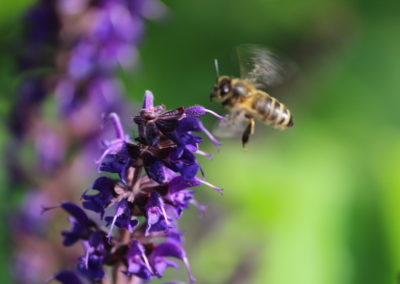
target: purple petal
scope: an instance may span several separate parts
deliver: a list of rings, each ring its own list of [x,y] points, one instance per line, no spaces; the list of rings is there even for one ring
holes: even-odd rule
[[[191,179],[195,177],[200,167],[197,163],[193,163],[193,164],[186,166],[182,169],[181,173],[183,177],[187,179]]]
[[[178,176],[174,178],[169,182],[168,189],[169,193],[173,193],[187,188],[192,187],[198,186],[202,183],[197,179],[186,179],[181,176]]]
[[[85,193],[90,189],[90,188],[83,193],[82,198],[84,199],[83,206],[84,208],[101,214],[101,218],[103,218],[105,209],[111,202],[113,198],[113,194],[116,181],[108,177],[103,176],[96,179],[91,188],[99,192],[93,195],[89,195]]]
[[[105,176],[100,176],[102,177],[98,177],[94,182],[92,186],[92,189],[96,190],[103,193],[111,193],[116,183],[116,181],[115,180]]]
[[[158,257],[173,257],[179,259],[184,262],[191,282],[195,282],[196,281],[192,274],[189,263],[184,250],[177,244],[172,242],[166,242],[158,245],[153,251],[151,255],[152,264],[153,263],[154,263]]]
[[[115,129],[116,133],[117,140],[118,139],[124,139],[125,137],[121,122],[119,116],[115,113],[110,113],[109,116],[110,120],[111,119]]]
[[[82,284],[82,283],[74,272],[66,270],[63,270],[54,275],[53,279],[58,281],[63,284]]]
[[[117,227],[126,229],[131,232],[133,232],[133,230],[139,223],[139,221],[135,219],[131,220],[131,219],[130,215],[126,214],[122,214],[115,222],[115,224]],[[114,218],[113,216],[109,216],[105,218],[106,224],[107,222],[106,226],[108,226],[113,223]]]
[[[88,259],[87,262],[82,260],[79,265],[78,268],[82,274],[83,274],[89,278],[94,280],[99,281],[103,278],[105,274],[103,268],[103,260],[104,260],[103,256],[99,256],[95,254],[90,254]]]
[[[176,230],[176,229],[172,229],[168,231],[168,240],[169,240],[173,242],[177,242],[175,243],[182,244],[183,242],[183,233]]]
[[[147,174],[149,177],[150,178],[160,184],[163,184],[166,180],[165,174],[164,171],[164,167],[161,161],[156,161],[149,165],[145,165],[145,169]]]
[[[72,221],[70,218],[70,220],[72,224],[72,228],[68,231],[62,231],[61,234],[63,237],[63,245],[66,246],[70,246],[76,243],[77,241],[87,239],[90,234],[90,231],[88,227],[83,226],[78,223],[75,223],[73,219]]]
[[[148,281],[151,280],[152,276],[152,274],[150,270],[148,269],[144,263],[133,262],[129,262],[128,265],[128,269],[125,271],[121,271],[125,274],[129,276],[135,275],[136,276],[144,280],[144,281]]]
[[[181,132],[193,131],[202,132],[206,134],[207,136],[217,148],[218,149],[221,144],[218,140],[215,139],[213,135],[209,132],[199,120],[193,117],[185,117],[179,121],[178,127],[178,131]]]
[[[177,268],[179,268],[179,265],[172,261],[164,258],[159,258],[153,263],[154,271],[157,277],[162,278],[165,271],[168,267]]]
[[[135,227],[140,223],[136,220],[132,220],[131,210],[129,206],[127,200],[123,199],[116,205],[115,212],[114,216],[112,216],[106,217],[107,226],[111,225],[111,226],[107,235],[108,238],[110,238],[112,234],[112,232],[114,225],[118,226],[119,228],[123,228],[129,230],[131,233]]]
[[[145,252],[143,245],[141,243],[134,239],[131,243],[128,254],[128,257],[132,257],[138,255],[140,256],[144,254]]]
[[[200,178],[195,177],[196,180],[203,184],[208,186],[212,188],[220,193],[224,192],[223,191],[223,189],[221,188],[219,188],[204,180],[198,179]]]
[[[164,207],[164,203],[160,195],[156,192],[152,192],[148,201],[146,205],[146,215],[147,219],[146,234],[148,236],[150,232],[159,231],[165,231],[168,227],[169,224],[167,215]]]
[[[194,106],[185,110],[185,112],[186,116],[191,117],[197,118],[206,114],[207,112],[213,115],[219,119],[224,119],[224,117],[212,111],[201,106]]]
[[[148,222],[148,226],[146,228],[145,236],[149,236],[152,232],[164,232],[168,230],[169,228],[164,218],[162,218],[158,217],[157,221],[153,222],[150,227]]]
[[[142,108],[144,109],[148,109],[153,107],[154,96],[153,95],[151,91],[147,90],[145,93],[143,104]]]
[[[213,159],[213,156],[210,154],[203,151],[196,149],[198,150],[193,151],[193,152],[202,156],[204,156],[210,159]]]
[[[116,154],[111,154],[106,156],[102,161],[99,168],[100,172],[118,173],[121,177],[125,176],[125,172],[128,169],[131,164],[132,160],[128,157],[125,155],[120,155],[123,153],[120,153]]]
[[[193,190],[181,190],[170,195],[169,199],[170,199],[172,203],[173,203],[178,215],[179,218],[182,213],[183,209],[188,209],[189,207],[189,202],[190,204],[194,200],[193,195],[196,192]]]
[[[132,240],[129,249],[127,257],[128,263],[128,270],[123,273],[130,275],[135,275],[147,281],[151,279],[153,272],[148,260],[145,254],[145,250],[142,244],[136,240]]]
[[[177,160],[181,158],[184,152],[185,148],[184,146],[179,146],[175,148],[170,152],[170,159],[175,160]]]
[[[160,243],[152,252],[152,257],[174,257],[183,260],[186,255],[185,254],[184,250],[178,245],[174,243],[170,242]]]
[[[61,202],[61,207],[73,217],[77,222],[83,226],[85,226],[92,222],[91,221],[83,210],[78,206],[73,203],[69,202],[63,202],[62,204]]]
[[[191,117],[197,118],[206,114],[206,109],[204,107],[200,106],[192,106],[194,107],[187,108],[185,111],[186,116]]]

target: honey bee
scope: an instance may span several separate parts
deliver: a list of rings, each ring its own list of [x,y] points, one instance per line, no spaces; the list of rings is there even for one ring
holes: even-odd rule
[[[266,49],[258,46],[250,45],[244,45],[237,48],[241,74],[240,78],[234,78],[227,76],[219,76],[218,64],[216,60],[217,82],[213,87],[210,98],[221,102],[224,107],[230,109],[230,114],[225,117],[220,126],[216,134],[220,136],[231,136],[236,132],[243,129],[243,124],[248,123],[242,134],[242,144],[244,148],[254,133],[255,125],[255,118],[276,128],[285,130],[294,126],[293,118],[291,113],[285,105],[267,93],[267,89],[272,86],[282,82],[288,71],[280,60],[272,53]]]

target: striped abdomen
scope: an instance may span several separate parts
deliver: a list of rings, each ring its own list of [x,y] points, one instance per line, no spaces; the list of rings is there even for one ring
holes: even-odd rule
[[[265,93],[261,94],[257,94],[254,99],[252,107],[258,118],[263,121],[278,128],[286,129],[294,126],[293,118],[288,108],[283,104],[276,99],[272,97]]]

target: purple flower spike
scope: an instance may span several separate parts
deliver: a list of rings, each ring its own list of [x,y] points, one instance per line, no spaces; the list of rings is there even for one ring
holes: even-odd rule
[[[169,266],[173,266],[172,262],[166,259],[165,257],[172,257],[176,258],[184,262],[186,268],[191,282],[195,282],[197,280],[193,276],[185,251],[177,244],[172,242],[166,242],[162,243],[155,247],[150,257],[150,262],[156,273],[158,277],[162,277],[165,268]]]
[[[169,111],[163,106],[153,106],[153,93],[147,91],[144,98],[143,107],[134,120],[138,127],[139,136],[132,140],[124,134],[119,118],[114,114],[110,114],[116,133],[116,138],[106,143],[107,148],[99,160],[101,171],[119,175],[119,179],[103,176],[97,178],[91,187],[82,194],[84,208],[97,213],[101,220],[104,219],[108,228],[108,233],[93,223],[79,207],[63,202],[63,208],[70,214],[73,227],[71,231],[63,233],[66,245],[70,245],[79,240],[84,244],[85,255],[81,257],[78,269],[85,276],[97,282],[104,278],[108,266],[112,266],[113,273],[122,273],[136,281],[145,282],[153,281],[155,277],[162,278],[167,268],[178,268],[177,259],[184,263],[191,283],[195,281],[185,252],[182,246],[183,240],[182,233],[177,230],[178,222],[184,211],[193,205],[203,212],[207,209],[194,199],[195,187],[206,185],[221,193],[221,189],[196,176],[200,172],[204,176],[196,154],[212,157],[199,149],[203,139],[192,132],[204,132],[214,144],[220,145],[203,125],[199,118],[208,112],[220,118],[222,117],[203,107],[197,106],[186,109],[180,107]],[[179,282],[168,282],[172,284],[179,284]],[[120,265],[125,265],[122,271]],[[122,229],[117,231],[115,227]],[[89,192],[92,188],[94,193]]]

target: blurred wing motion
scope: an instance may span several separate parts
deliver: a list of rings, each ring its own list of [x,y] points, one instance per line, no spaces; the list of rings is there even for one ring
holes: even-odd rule
[[[295,64],[287,60],[283,60],[267,49],[257,45],[251,45],[248,44],[244,45],[237,46],[237,52],[240,68],[241,78],[246,80],[253,84],[257,88],[266,91],[271,87],[282,83],[293,74],[296,68]]]
[[[224,119],[220,121],[218,126],[215,128],[213,132],[217,137],[222,138],[230,138],[237,137],[241,136],[245,127],[246,122],[245,113],[241,112],[231,112],[231,113],[225,116]]]

